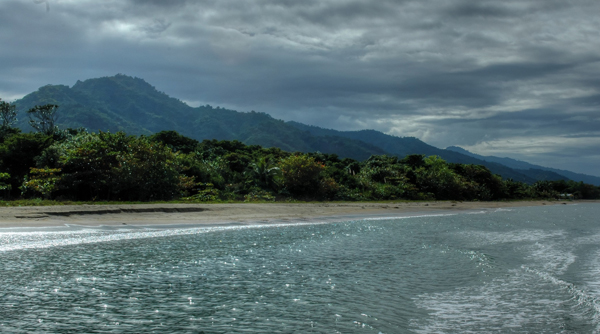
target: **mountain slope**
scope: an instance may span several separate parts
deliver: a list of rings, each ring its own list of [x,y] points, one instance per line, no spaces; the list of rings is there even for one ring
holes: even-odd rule
[[[336,153],[340,156],[363,160],[374,154],[384,154],[385,150],[370,144],[345,138],[328,138],[316,137],[263,113],[250,112],[246,113],[208,106],[194,108],[157,90],[142,79],[121,75],[79,81],[72,87],[61,85],[47,85],[17,101],[17,108],[20,112],[19,127],[27,132],[31,129],[23,112],[36,105],[51,104],[59,105],[58,114],[58,125],[62,128],[86,128],[92,131],[124,131],[129,134],[147,135],[164,130],[174,130],[186,136],[196,139],[238,140],[248,144],[254,144],[266,147],[279,147],[288,151]]]
[[[51,104],[59,105],[58,125],[62,128],[86,128],[92,131],[123,131],[129,134],[147,135],[164,130],[174,130],[188,137],[196,139],[238,140],[244,143],[279,148],[289,151],[334,153],[342,157],[364,160],[372,155],[389,154],[403,157],[409,154],[437,155],[450,162],[486,165],[493,173],[522,182],[532,183],[540,179],[559,179],[563,177],[538,167],[536,171],[511,169],[500,162],[484,160],[469,154],[436,148],[412,137],[395,137],[373,130],[351,131],[336,131],[297,123],[277,120],[264,113],[253,112],[241,112],[208,106],[192,107],[159,91],[142,79],[120,75],[79,81],[71,87],[63,85],[47,85],[16,102],[20,120],[19,126],[26,131],[30,130],[24,111],[36,105]]]
[[[483,165],[495,174],[499,174],[504,178],[512,178],[513,180],[533,184],[537,179],[524,174],[498,163],[484,161],[470,156],[455,152],[445,150],[429,145],[414,137],[398,137],[389,135],[373,130],[347,131],[340,131],[311,126],[292,121],[287,123],[303,130],[307,131],[316,136],[337,136],[349,138],[362,141],[380,147],[391,154],[403,157],[409,154],[414,154],[437,155],[449,162],[457,163]]]
[[[482,160],[499,163],[522,172],[529,173],[534,173],[537,171],[544,171],[553,174],[546,174],[549,175],[559,175],[565,178],[584,183],[600,186],[600,177],[572,172],[570,171],[546,167],[528,163],[527,162],[506,157],[486,156],[479,155],[468,151],[460,147],[455,146],[451,146],[445,149],[467,155]]]

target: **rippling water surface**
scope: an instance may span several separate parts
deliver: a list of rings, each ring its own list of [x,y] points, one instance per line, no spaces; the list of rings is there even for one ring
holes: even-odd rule
[[[215,228],[127,229],[74,229],[39,232],[0,232],[0,333],[63,333],[86,332],[119,333],[452,333],[599,333],[600,325],[600,204],[576,205],[506,209],[458,215],[349,221],[339,223]]]

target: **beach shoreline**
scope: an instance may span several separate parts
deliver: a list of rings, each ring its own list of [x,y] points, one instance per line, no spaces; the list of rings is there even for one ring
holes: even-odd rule
[[[600,203],[600,201],[540,201],[478,202],[440,201],[430,201],[426,202],[386,202],[382,203],[360,202],[289,203],[239,203],[217,204],[158,204],[108,205],[76,205],[54,206],[8,207],[0,207],[0,229],[61,227],[74,225],[87,227],[131,225],[136,226],[198,226],[267,224],[318,220],[345,220],[384,217],[404,217],[418,215],[450,214],[467,211],[488,210],[503,208],[550,205],[566,205],[582,203]]]

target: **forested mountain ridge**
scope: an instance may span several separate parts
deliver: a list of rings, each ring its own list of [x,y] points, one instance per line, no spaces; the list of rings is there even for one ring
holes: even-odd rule
[[[26,131],[31,130],[24,112],[35,105],[52,104],[59,105],[57,125],[62,128],[85,128],[91,131],[123,131],[129,134],[148,135],[165,130],[173,130],[194,139],[238,140],[246,144],[280,148],[289,151],[334,153],[342,157],[363,160],[373,155],[387,154],[402,157],[411,154],[437,155],[450,162],[467,164],[484,165],[494,173],[517,181],[531,184],[538,180],[559,180],[567,178],[554,172],[540,169],[535,171],[513,169],[493,161],[486,161],[470,155],[434,147],[412,137],[396,137],[373,130],[349,131],[337,131],[274,119],[266,113],[254,112],[240,112],[207,105],[194,108],[179,100],[159,91],[142,79],[119,74],[115,76],[98,78],[79,81],[71,87],[63,85],[47,85],[15,102],[19,111],[19,127]]]
[[[73,87],[62,85],[47,85],[15,102],[20,113],[18,126],[25,131],[31,130],[24,112],[35,105],[52,104],[59,105],[58,125],[62,128],[85,128],[91,131],[123,131],[129,134],[146,135],[165,130],[174,130],[186,136],[196,139],[238,140],[246,144],[280,148],[289,151],[335,153],[341,156],[364,160],[374,154],[386,154],[382,149],[363,142],[341,138],[332,138],[316,137],[288,125],[264,113],[250,112],[240,112],[207,105],[194,108],[157,90],[142,79],[122,75],[77,81]]]
[[[391,154],[402,157],[411,154],[438,155],[448,162],[466,164],[484,165],[494,173],[500,175],[504,178],[510,178],[516,181],[528,183],[530,184],[538,180],[549,180],[553,181],[562,180],[568,180],[568,178],[551,172],[539,171],[537,173],[530,171],[515,170],[500,163],[482,160],[472,156],[449,150],[442,149],[429,145],[418,139],[413,137],[398,137],[386,134],[373,130],[347,131],[340,131],[311,126],[292,121],[287,123],[301,129],[307,131],[316,136],[340,136],[366,142],[374,145],[380,147]]]
[[[492,162],[499,163],[516,170],[523,171],[544,171],[556,173],[572,180],[600,186],[600,177],[578,173],[559,169],[551,168],[533,164],[527,162],[506,157],[488,156],[484,156],[476,154],[457,146],[451,146],[446,148],[446,150],[457,152],[466,155],[482,160]]]

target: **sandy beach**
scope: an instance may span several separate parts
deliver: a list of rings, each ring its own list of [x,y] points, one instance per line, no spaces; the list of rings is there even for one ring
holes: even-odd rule
[[[567,205],[579,203],[600,202],[600,201],[527,201],[505,202],[474,202],[432,201],[431,202],[365,203],[348,202],[320,203],[271,203],[199,204],[146,204],[124,205],[83,205],[24,207],[0,207],[0,228],[29,228],[73,225],[88,226],[144,225],[231,224],[276,223],[318,219],[337,220],[370,217],[398,217],[423,214],[440,214],[468,210],[485,210],[512,207],[551,205]]]

